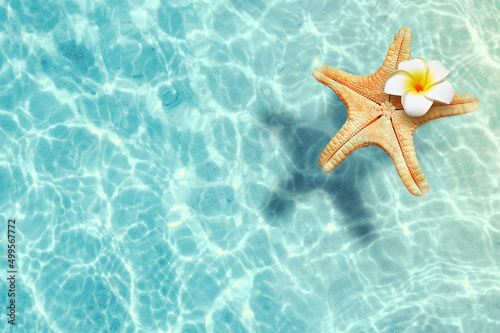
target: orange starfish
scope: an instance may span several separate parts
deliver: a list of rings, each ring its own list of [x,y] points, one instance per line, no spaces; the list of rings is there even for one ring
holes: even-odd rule
[[[318,162],[325,172],[329,173],[333,170],[351,153],[359,148],[371,145],[379,146],[390,156],[402,181],[412,195],[419,196],[428,192],[429,187],[417,158],[413,141],[413,132],[422,124],[435,119],[471,112],[478,108],[479,102],[476,97],[469,95],[456,94],[450,104],[445,104],[434,102],[430,110],[425,114],[419,117],[412,117],[406,114],[401,103],[401,97],[384,93],[384,87],[387,80],[393,72],[397,70],[400,62],[410,60],[411,52],[412,30],[403,26],[395,37],[382,65],[376,72],[368,76],[356,76],[326,65],[313,71],[313,75],[317,81],[331,88],[340,98],[347,107],[348,117],[346,122],[322,152]]]

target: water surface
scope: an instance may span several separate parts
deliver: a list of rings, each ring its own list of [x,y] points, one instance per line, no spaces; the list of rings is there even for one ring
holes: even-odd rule
[[[500,208],[499,179],[500,170],[499,3],[492,1],[399,2],[313,0],[309,1],[54,1],[0,1],[0,195],[1,243],[6,244],[7,218],[17,218],[17,332],[500,332]],[[448,80],[458,93],[477,95],[481,106],[475,113],[437,120],[418,128],[414,143],[431,191],[420,198],[410,195],[399,178],[389,157],[377,146],[358,150],[330,174],[324,174],[316,162],[320,152],[346,120],[346,108],[333,91],[315,81],[311,74],[314,67],[324,63],[361,76],[374,72],[381,64],[395,34],[403,25],[413,29],[413,56],[439,60],[452,72]],[[6,278],[0,282],[2,304],[8,303]],[[0,323],[1,331],[13,331],[4,316]],[[3,273],[7,271],[6,260],[0,260]]]

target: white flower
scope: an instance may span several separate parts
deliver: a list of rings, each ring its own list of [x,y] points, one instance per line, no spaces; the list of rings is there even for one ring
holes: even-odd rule
[[[408,115],[416,117],[424,115],[430,108],[434,101],[450,104],[454,96],[454,90],[450,83],[444,80],[450,73],[440,61],[433,60],[426,64],[423,58],[418,57],[412,60],[399,63],[398,70],[394,71],[387,81],[385,87],[384,92],[388,94],[402,96],[401,100],[405,111]]]

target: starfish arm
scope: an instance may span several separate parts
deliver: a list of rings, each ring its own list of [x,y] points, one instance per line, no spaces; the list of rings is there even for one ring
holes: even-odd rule
[[[406,27],[402,27],[394,38],[394,40],[388,51],[381,67],[369,77],[373,84],[377,86],[379,91],[383,91],[386,83],[392,73],[398,69],[399,63],[410,60],[411,56],[412,30]],[[384,92],[384,100],[388,99],[391,103],[395,103],[396,99],[401,97],[392,95],[386,95]]]
[[[406,27],[402,27],[394,38],[394,40],[387,53],[382,65],[375,73],[371,75],[373,79],[385,86],[385,84],[391,74],[398,69],[399,63],[410,60],[411,56],[412,30]]]
[[[360,96],[364,96],[358,86],[367,78],[347,73],[339,69],[324,64],[322,67],[314,69],[313,76],[317,81],[331,88],[339,97],[349,110],[357,107],[356,103]]]
[[[414,118],[414,122],[417,126],[435,119],[451,116],[463,114],[475,111],[479,107],[479,103],[478,99],[474,96],[466,94],[456,94],[450,104],[439,103],[435,102],[428,112],[423,116]]]
[[[349,132],[342,129],[336,135],[322,153],[318,162],[325,172],[329,173],[334,169],[353,152],[360,148],[370,145],[374,145],[383,149],[393,161],[399,176],[411,194],[418,196],[422,195],[428,192],[429,188],[423,172],[418,162],[413,145],[413,133],[406,134],[397,132],[391,121],[384,117],[378,117],[357,133],[353,137],[348,137]]]
[[[411,51],[412,31],[408,28],[402,27],[399,32],[395,37],[393,43],[390,48],[382,65],[376,72],[368,76],[359,76],[347,73],[339,69],[325,65],[313,71],[313,76],[321,83],[331,88],[344,101],[348,99],[347,95],[358,94],[378,104],[382,103],[390,97],[384,93],[384,87],[386,82],[389,77],[397,68],[399,63],[410,59]]]
[[[422,169],[417,159],[417,158],[413,143],[413,138],[409,137],[408,139],[401,142],[401,150],[391,148],[391,151],[383,145],[387,143],[383,141],[379,144],[391,158],[395,166],[399,176],[410,193],[416,196],[421,196],[429,191],[429,186]]]
[[[412,123],[412,119],[403,111],[397,111],[390,121],[391,126],[401,153],[393,156],[385,149],[391,158],[403,182],[412,195],[419,196],[429,192],[429,187],[423,171],[419,163],[417,158],[413,140],[413,134],[417,127],[417,126]]]
[[[359,134],[365,128],[378,119],[377,117],[374,120],[366,119],[363,122],[350,119],[346,122],[325,148],[321,154],[318,163],[325,173],[329,173],[332,171],[341,163],[353,152],[358,149],[369,144],[369,139],[366,139]]]

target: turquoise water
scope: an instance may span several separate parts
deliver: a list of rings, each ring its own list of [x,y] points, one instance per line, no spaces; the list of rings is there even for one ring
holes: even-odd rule
[[[403,1],[389,1],[383,6],[374,1],[160,1],[89,1],[13,0],[0,2],[0,236],[2,247],[0,299],[4,313],[7,302],[7,219],[16,218],[16,328],[2,315],[0,331],[46,332],[500,332],[500,85],[500,3],[496,1]],[[433,121],[417,129],[414,145],[430,186],[430,193],[416,198],[405,189],[389,157],[379,147],[360,148],[329,175],[316,164],[321,151],[346,120],[346,107],[334,93],[311,76],[314,67],[324,63],[361,76],[374,72],[381,64],[395,34],[403,25],[413,29],[413,56],[439,60],[452,72],[448,79],[457,93],[477,95],[481,105],[475,113]]]

